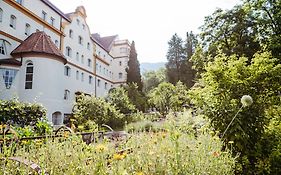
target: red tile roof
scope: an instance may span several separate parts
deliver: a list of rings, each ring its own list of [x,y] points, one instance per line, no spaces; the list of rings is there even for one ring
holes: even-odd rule
[[[109,36],[103,37],[99,37],[101,36],[97,33],[93,34],[92,33],[92,38],[107,51],[109,52],[114,41],[118,36],[118,35]]]
[[[61,52],[51,40],[48,35],[44,32],[40,31],[41,32],[36,32],[32,34],[21,43],[16,49],[11,52],[11,55],[14,57],[20,57],[25,55],[26,54],[41,54],[51,56],[56,58],[63,62],[65,64],[67,61],[64,56]]]
[[[21,62],[15,59],[11,58],[6,58],[8,59],[0,59],[0,65],[9,65],[20,66],[23,64]]]

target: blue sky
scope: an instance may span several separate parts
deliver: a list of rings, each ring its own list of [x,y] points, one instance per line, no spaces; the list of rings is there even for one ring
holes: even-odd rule
[[[195,34],[199,32],[198,28],[203,24],[205,16],[210,15],[214,12],[216,8],[230,9],[235,5],[241,2],[240,0],[140,0],[66,0],[49,0],[66,13],[73,12],[77,6],[82,5],[85,7],[87,14],[87,21],[92,33],[99,33],[103,36],[118,34],[120,39],[129,39],[130,41],[134,40],[138,54],[138,58],[140,62],[155,62],[166,61],[166,56],[168,45],[167,43],[175,32],[184,39],[187,31],[193,30]]]

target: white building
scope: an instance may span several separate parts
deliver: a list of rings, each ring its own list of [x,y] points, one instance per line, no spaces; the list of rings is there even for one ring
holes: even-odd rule
[[[117,35],[104,37],[100,37],[99,34],[91,34],[86,20],[87,16],[84,7],[80,6],[73,13],[65,14],[47,0],[0,0],[0,72],[3,78],[0,78],[0,99],[8,99],[17,98],[21,101],[26,102],[34,102],[41,103],[47,110],[47,118],[56,125],[62,124],[64,119],[71,114],[73,105],[77,95],[82,93],[101,97],[105,96],[110,89],[126,82],[126,69],[129,57],[130,48],[130,44],[128,40],[119,40]]]

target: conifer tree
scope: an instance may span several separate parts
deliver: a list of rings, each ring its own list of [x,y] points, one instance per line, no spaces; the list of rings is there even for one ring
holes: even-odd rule
[[[128,64],[128,68],[126,69],[127,75],[127,84],[134,83],[136,83],[139,91],[142,91],[142,87],[143,87],[141,79],[140,69],[140,65],[138,59],[137,60],[137,55],[135,47],[135,43],[136,42],[132,41],[130,52]]]

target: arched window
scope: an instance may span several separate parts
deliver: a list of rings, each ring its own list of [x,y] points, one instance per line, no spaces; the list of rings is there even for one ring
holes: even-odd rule
[[[76,80],[79,80],[79,71],[76,71]]]
[[[25,85],[25,89],[32,89],[33,79],[33,63],[29,62],[28,64],[27,62],[26,68],[26,72]]]
[[[66,55],[70,57],[71,57],[72,51],[72,49],[71,48],[67,46],[66,49]]]
[[[58,40],[55,40],[55,44],[58,48],[59,44]]]
[[[13,15],[11,15],[10,18],[10,27],[14,28],[15,30],[16,28],[16,17]]]
[[[104,86],[105,84],[104,88],[107,89],[107,84],[109,83],[105,82]]]
[[[78,43],[82,45],[83,45],[83,38],[80,36],[78,36]]]
[[[119,79],[122,79],[123,75],[122,73],[119,73]]]
[[[73,32],[70,28],[69,33],[69,37],[72,38],[73,38]]]
[[[92,63],[91,59],[88,59],[88,65],[90,68]]]
[[[76,52],[76,60],[79,61],[79,52]]]
[[[84,81],[84,73],[82,71],[81,76],[81,81]]]
[[[87,45],[87,49],[90,50],[90,43],[88,41]]]
[[[81,58],[81,63],[84,63],[84,55],[82,55]]]
[[[56,113],[55,111],[52,115],[52,121],[53,125],[58,125],[62,124],[62,113],[58,111]]]
[[[7,55],[11,45],[8,41],[1,39],[0,40],[0,54],[3,55]]]
[[[64,100],[68,100],[70,96],[70,91],[66,89],[64,92]]]
[[[3,69],[1,68],[0,70],[2,70],[2,74],[6,88],[9,89],[10,89],[11,85],[12,85],[13,81],[15,78],[18,71],[19,70],[11,69],[5,69],[7,68]]]
[[[102,80],[98,79],[97,84],[98,87],[100,87],[100,83],[101,81]]]
[[[90,74],[89,79],[89,84],[92,84],[93,78]]]
[[[25,28],[25,35],[29,36],[30,34],[30,24],[26,23]]]
[[[65,76],[66,76],[70,77],[71,73],[71,68],[69,66],[65,66],[65,71],[64,72]]]
[[[3,11],[0,7],[0,22],[2,22],[3,16]]]

